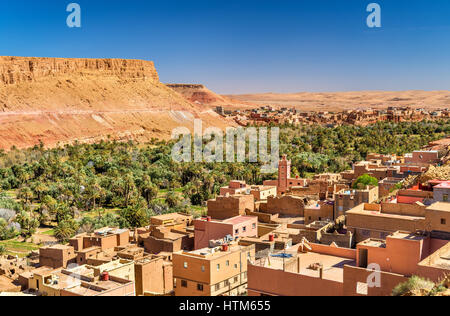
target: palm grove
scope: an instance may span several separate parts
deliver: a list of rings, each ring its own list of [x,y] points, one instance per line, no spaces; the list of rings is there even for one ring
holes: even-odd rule
[[[55,227],[55,236],[61,240],[66,240],[78,232],[89,231],[106,226],[117,226],[130,228],[146,226],[151,216],[172,212],[190,212],[197,215],[205,201],[217,195],[221,186],[226,185],[230,179],[244,180],[250,184],[258,184],[267,179],[273,179],[275,175],[260,174],[260,163],[177,163],[171,160],[171,142],[153,140],[145,145],[128,142],[103,141],[96,144],[76,144],[45,150],[43,144],[24,150],[13,149],[0,155],[0,240],[10,239],[20,234],[26,239],[33,235],[38,227]],[[322,172],[339,172],[351,168],[351,163],[364,159],[369,152],[403,154],[421,148],[429,142],[446,136],[450,131],[450,125],[447,120],[438,122],[394,123],[381,122],[366,127],[344,126],[330,128],[317,126],[282,126],[280,137],[280,154],[287,154],[292,161],[293,173],[305,177]]]

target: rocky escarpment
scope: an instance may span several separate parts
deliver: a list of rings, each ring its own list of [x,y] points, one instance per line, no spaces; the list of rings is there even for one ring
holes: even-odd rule
[[[110,59],[72,59],[50,58],[0,57],[0,148],[8,149],[12,146],[21,147],[33,146],[40,141],[49,146],[55,145],[59,142],[66,143],[76,140],[96,140],[108,137],[118,139],[138,139],[144,141],[154,137],[168,139],[171,135],[172,129],[181,125],[191,128],[195,117],[201,118],[210,125],[222,127],[226,124],[215,113],[189,101],[183,96],[161,83],[153,62],[140,60]]]
[[[33,110],[90,109],[100,109],[104,110],[133,108],[137,109],[162,108],[195,110],[192,104],[176,93],[159,82],[159,78],[153,62],[140,60],[110,59],[72,59],[50,58],[0,57],[0,109],[9,111],[18,110]]]
[[[149,61],[117,59],[73,59],[51,58],[32,58],[10,57],[0,57],[0,84],[11,85],[26,82],[32,82],[54,76],[55,77],[63,75],[93,76],[114,77],[131,80],[149,80],[153,82],[159,82],[159,78],[153,62]]]

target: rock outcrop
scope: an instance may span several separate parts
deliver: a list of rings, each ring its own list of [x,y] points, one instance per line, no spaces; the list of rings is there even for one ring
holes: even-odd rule
[[[219,95],[210,90],[203,85],[199,84],[167,84],[167,86],[185,97],[189,101],[199,105],[209,106],[212,107],[216,106],[229,107],[247,107],[248,105],[246,102],[237,101],[227,97]]]
[[[25,82],[35,82],[52,76],[57,77],[62,75],[66,75],[70,76],[77,75],[86,77],[90,76],[113,77],[129,80],[149,80],[153,82],[159,82],[159,78],[153,62],[149,61],[117,59],[73,59],[51,58],[32,58],[10,57],[0,57],[0,83],[7,85],[17,84]]]
[[[201,118],[205,125],[223,128],[234,123],[225,121],[212,111],[188,100],[183,96],[161,83],[153,62],[149,61],[117,59],[72,59],[50,58],[0,57],[0,148],[5,149],[15,146],[20,148],[32,146],[42,141],[47,146],[53,146],[59,143],[69,143],[76,140],[90,142],[108,138],[117,139],[134,139],[146,141],[152,138],[169,139],[173,128],[180,126],[185,126],[192,129],[194,117]]]

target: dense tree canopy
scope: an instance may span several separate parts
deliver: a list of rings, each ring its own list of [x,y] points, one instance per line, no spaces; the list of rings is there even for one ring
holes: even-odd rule
[[[107,225],[126,227],[136,227],[148,224],[150,216],[169,212],[194,210],[219,193],[220,187],[225,185],[232,179],[243,180],[250,184],[258,184],[267,179],[274,179],[276,174],[264,174],[260,172],[261,163],[175,163],[171,157],[172,142],[156,141],[143,145],[132,142],[102,141],[96,144],[73,144],[47,150],[41,145],[25,150],[14,149],[9,152],[0,152],[0,189],[6,192],[14,192],[20,203],[10,199],[2,200],[17,212],[16,222],[20,223],[22,236],[29,237],[39,225],[57,224],[58,237],[63,240],[73,235],[77,229],[87,231]],[[323,172],[339,172],[351,168],[352,163],[364,159],[369,152],[403,154],[420,148],[429,142],[444,137],[450,133],[450,124],[446,121],[439,122],[395,123],[382,122],[365,127],[355,126],[340,126],[332,128],[319,126],[282,126],[280,136],[280,154],[287,154],[292,161],[292,171],[302,176]],[[10,236],[11,225],[7,225],[3,222],[0,226],[0,239]]]

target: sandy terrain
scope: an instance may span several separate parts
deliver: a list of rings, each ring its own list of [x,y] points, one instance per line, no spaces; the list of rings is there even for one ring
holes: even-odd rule
[[[271,105],[275,107],[283,107],[287,106],[310,111],[337,111],[362,108],[385,108],[391,106],[410,106],[414,108],[425,108],[429,109],[446,108],[450,108],[450,91],[415,91],[402,91],[398,92],[378,91],[345,92],[325,93],[304,93],[282,94],[271,93],[259,94],[235,95],[226,96],[237,100],[262,105]]]

